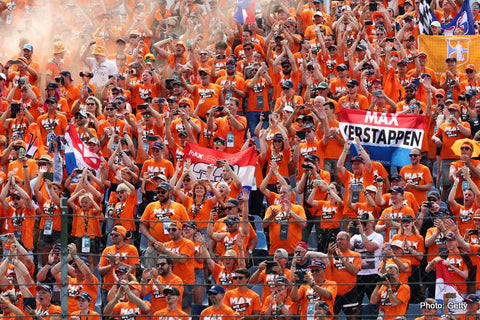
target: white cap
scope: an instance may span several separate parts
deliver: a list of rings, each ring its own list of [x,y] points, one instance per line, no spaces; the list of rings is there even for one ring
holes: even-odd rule
[[[377,193],[377,188],[375,186],[371,185],[370,185],[366,187],[365,190],[370,191]]]
[[[6,75],[4,73],[0,73],[0,79],[2,79],[6,81],[7,79]]]
[[[283,110],[289,112],[294,112],[294,108],[293,110],[292,106],[288,105],[284,107]]]
[[[436,21],[433,21],[431,24],[431,26],[435,27],[439,27],[440,29],[441,25],[440,22]]]
[[[317,15],[323,17],[323,15],[321,11],[318,11],[314,13],[313,17]]]

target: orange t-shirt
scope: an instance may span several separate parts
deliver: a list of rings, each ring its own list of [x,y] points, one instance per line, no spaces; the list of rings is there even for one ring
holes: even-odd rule
[[[245,142],[244,135],[245,137],[245,131],[247,127],[247,120],[244,116],[236,115],[235,119],[242,124],[244,128],[243,130],[239,130],[230,124],[229,117],[227,116],[214,119],[216,126],[217,124],[217,129],[214,133],[214,137],[221,137],[225,140],[226,144],[225,152],[231,153],[235,153],[240,151],[242,147]],[[233,144],[230,145],[229,141],[232,133],[233,135]]]
[[[71,235],[80,238],[87,234],[90,238],[101,237],[102,233],[100,223],[104,218],[101,211],[95,212],[94,208],[89,209],[88,212],[85,212],[78,206],[74,213],[72,224],[72,231]]]
[[[325,158],[328,159],[338,159],[342,153],[343,149],[343,145],[336,139],[334,138],[330,138],[328,142],[324,147],[325,153]],[[337,134],[341,136],[340,128],[339,127],[339,122],[336,120],[332,120],[334,121],[329,121],[328,125],[330,129],[333,129]],[[323,139],[324,134],[322,134],[320,130],[317,133],[319,141]],[[330,135],[329,132],[328,135]]]
[[[470,137],[462,135],[456,124],[447,122],[443,122],[438,129],[435,135],[442,140],[442,146],[440,154],[441,159],[456,159],[458,158],[453,151],[451,147],[455,141],[461,139]],[[462,125],[470,130],[470,124],[467,122],[461,122]]]
[[[463,188],[461,187],[464,180],[463,175],[463,174],[459,176],[459,184],[457,188],[457,191],[455,195],[455,199],[462,199],[463,197]],[[464,166],[464,164],[460,159],[459,161],[455,161],[451,163],[451,167],[452,165],[457,171]],[[473,182],[478,186],[480,186],[480,178],[476,177],[476,175],[472,174],[474,175],[471,175],[472,182]],[[480,160],[472,159],[471,160],[471,165],[474,167],[478,167],[480,163]]]
[[[406,183],[410,183],[416,185],[423,185],[434,182],[433,181],[429,167],[419,164],[418,168],[414,169],[411,165],[406,165],[400,170],[400,174],[404,179]],[[411,193],[415,196],[417,202],[422,202],[426,200],[427,196],[427,191],[423,191],[411,188],[413,189],[409,189]]]
[[[33,233],[35,221],[35,209],[29,210],[27,208],[21,209],[15,209],[10,205],[6,211],[4,211],[5,216],[6,220],[3,222],[5,229],[5,233],[13,233],[20,234],[24,247],[28,250],[33,250]]]
[[[199,84],[195,84],[195,89],[193,93],[194,101],[195,105],[198,105],[199,100],[204,97],[205,101],[198,109],[198,116],[205,118],[207,111],[211,109],[214,106],[220,104],[220,96],[222,87],[216,84],[210,83],[206,86]]]
[[[234,288],[234,282],[233,278],[235,274],[235,267],[230,268],[232,269],[228,269],[223,265],[222,265],[215,263],[214,268],[211,272],[214,279],[216,283],[222,286],[226,291],[230,290]]]
[[[225,293],[224,300],[224,304],[231,308],[238,314],[244,316],[249,316],[253,314],[253,311],[259,311],[261,308],[261,303],[259,295],[252,290],[248,289],[246,291],[242,291],[238,288],[229,290]]]
[[[410,298],[410,287],[406,284],[400,284],[399,289],[392,287],[392,289],[395,293],[397,298],[398,298],[403,302],[397,306],[393,306],[390,301],[386,286],[381,287],[378,292],[378,296],[380,299],[380,303],[379,310],[384,312],[384,320],[393,320],[399,315],[405,315],[408,307],[408,302]]]
[[[427,249],[427,262],[431,261],[438,255],[440,247],[446,247],[446,240],[443,234],[439,233],[436,237],[433,244],[429,247]],[[427,230],[426,234],[425,239],[426,240],[432,236],[437,231],[437,227],[432,227]]]
[[[14,160],[8,164],[7,173],[13,172],[14,176],[19,180],[21,181],[25,181],[25,177],[24,173],[23,162],[22,162],[18,160]],[[26,164],[29,167],[25,169],[27,169],[29,173],[30,177],[37,175],[38,175],[38,165],[35,160],[31,159],[27,159]]]
[[[57,231],[61,231],[61,212],[60,208],[51,201],[49,200],[43,200],[39,203],[39,207],[41,211],[40,218],[41,218],[40,223],[40,229],[43,230],[45,226],[45,222],[47,219],[51,219],[53,224],[52,229],[52,230]]]
[[[356,109],[367,111],[369,108],[369,104],[368,99],[364,95],[358,94],[357,95],[355,99],[351,99],[348,95],[342,96],[344,97],[339,98],[338,103],[341,108]],[[356,108],[352,107],[355,106]]]
[[[265,303],[268,297],[270,296],[271,292],[275,287],[275,279],[280,275],[274,274],[267,274],[265,269],[261,271],[258,277],[258,283],[262,283],[263,284],[262,295],[263,306],[265,306]],[[287,279],[291,280],[291,273],[289,269],[285,269],[284,271],[284,275]]]
[[[338,173],[338,177],[343,184],[345,188],[344,199],[348,199],[350,190],[348,189],[349,184],[362,184],[366,187],[373,184],[374,177],[373,170],[369,171],[365,169],[362,176],[356,176],[351,172],[345,169],[344,174]],[[347,206],[345,205],[343,214],[347,217],[353,219],[357,218],[356,212]],[[361,192],[359,192],[359,202],[366,202],[365,195]]]
[[[193,221],[196,221],[198,229],[203,229],[208,227],[208,222],[207,222],[210,218],[210,213],[214,205],[213,202],[213,198],[205,199],[201,204],[197,205],[194,204],[193,198],[187,196],[185,200],[182,204],[186,207],[189,218]]]
[[[154,313],[152,319],[153,320],[167,320],[165,319],[172,320],[186,320],[190,318],[190,315],[189,315],[181,310],[177,309],[173,311],[166,308],[163,309],[155,312]]]
[[[172,201],[171,200],[171,205],[163,205],[158,201],[148,204],[141,218],[141,223],[145,224],[151,235],[157,240],[161,242],[165,242],[170,240],[167,228],[171,221],[181,221],[179,222],[189,221],[187,213],[185,208],[182,204]]]
[[[420,235],[418,234],[404,235],[397,234],[392,237],[392,242],[395,240],[399,240],[404,242],[405,243],[406,241],[407,246],[416,251],[421,253],[425,253],[424,238]],[[411,265],[419,266],[421,262],[414,257],[409,254],[405,248],[404,254],[402,257],[411,261]]]
[[[337,203],[333,203],[327,200],[320,200],[319,203],[319,209],[315,211],[314,216],[320,216],[320,229],[335,229],[339,228],[343,216],[342,209]]]
[[[229,318],[234,319],[235,317],[235,311],[234,311],[229,307],[224,304],[222,304],[220,308],[216,309],[215,310],[213,306],[211,306],[207,308],[202,311],[199,319],[201,320],[220,319]]]
[[[134,218],[135,211],[135,207],[138,201],[137,198],[137,193],[138,192],[134,191],[127,197],[126,201],[120,202],[115,203],[115,206],[113,211],[114,225],[120,224],[125,227],[127,231],[135,231],[136,229]]]
[[[98,287],[98,280],[94,275],[92,282],[84,280],[84,281],[79,283],[77,279],[72,277],[68,276],[68,285],[67,289],[68,295],[68,314],[79,310],[77,298],[81,292],[86,292],[90,294],[92,298],[90,305],[91,308],[94,308],[97,297]],[[62,285],[59,282],[58,285]]]
[[[67,118],[63,114],[57,113],[52,118],[48,113],[42,115],[38,117],[37,121],[40,125],[39,127],[41,135],[43,139],[43,143],[47,146],[47,136],[48,132],[52,131],[57,136],[61,136],[65,135],[65,133],[68,122]]]
[[[265,216],[265,220],[269,220],[273,209],[279,212],[275,217],[273,222],[269,226],[270,248],[268,253],[272,256],[277,249],[282,248],[286,250],[289,254],[293,254],[295,248],[299,241],[301,241],[303,226],[303,222],[296,222],[289,213],[283,211],[281,205],[275,205],[268,208]],[[291,209],[298,215],[302,217],[306,220],[305,212],[303,206],[292,204]],[[284,225],[289,227],[285,235],[284,232],[281,240],[282,228]]]
[[[413,209],[414,212],[418,212],[418,211],[420,207],[415,197],[411,192],[405,191],[404,194],[404,205],[406,205]],[[392,205],[391,199],[391,195],[390,193],[386,193],[382,195],[382,196],[385,202],[385,206],[387,207]]]
[[[143,163],[141,172],[139,173],[142,178],[144,173],[147,172],[150,174],[150,178],[152,178],[156,175],[160,174],[165,175],[167,179],[171,178],[175,172],[175,169],[173,165],[169,160],[165,159],[155,160],[154,158],[150,158]],[[156,185],[152,184],[147,184],[145,189],[151,191],[156,189]]]
[[[307,284],[301,285],[298,291],[300,307],[300,314],[307,315],[307,310],[309,303],[314,303],[320,301],[325,301],[329,306],[329,310],[333,315],[333,308],[335,299],[337,295],[337,283],[333,281],[329,280],[325,280],[325,281],[320,287],[323,289],[327,290],[331,293],[332,297],[329,299],[327,299],[318,295],[313,288],[312,288]]]
[[[118,302],[114,307],[112,311],[113,316],[114,315],[119,315],[118,319],[119,318],[124,319],[128,319],[137,318],[137,315],[141,315],[144,314],[136,304],[132,302],[128,301],[125,302]],[[150,303],[147,301],[143,301],[143,303],[148,304],[146,305],[150,306]],[[141,318],[143,317],[138,317]]]
[[[386,215],[389,214],[390,216],[389,220],[400,223],[403,216],[408,215],[415,217],[414,211],[408,206],[403,205],[400,209],[395,209],[391,207],[386,208],[382,213],[377,225],[382,225],[380,226],[386,225]],[[388,224],[384,232],[385,232],[384,242],[389,242],[390,240],[399,230],[392,229]]]
[[[98,266],[102,267],[110,265],[109,261],[107,258],[108,255],[112,255],[119,258],[119,262],[132,266],[131,271],[132,274],[135,275],[136,266],[139,264],[139,256],[137,248],[134,245],[124,244],[122,247],[118,248],[115,245],[105,248],[100,258]],[[104,276],[103,280],[103,284],[102,288],[109,291],[115,281],[113,275],[113,270],[117,271],[118,266],[113,266]]]
[[[473,215],[477,209],[477,207],[474,203],[473,206],[467,208],[467,207],[463,205],[457,204],[457,207],[455,211],[452,207],[450,207],[452,212],[458,220],[456,222],[458,226],[458,229],[461,235],[464,236],[467,230],[470,229],[476,229],[473,220]]]
[[[154,281],[152,279],[145,288],[145,295],[151,294],[151,312],[155,312],[162,309],[167,308],[167,304],[163,290],[158,290],[160,289]],[[171,277],[166,277],[158,276],[157,281],[161,284],[165,285],[163,289],[167,288],[174,287],[178,289],[180,294],[177,303],[177,308],[181,309],[182,300],[184,288],[182,279],[176,275],[172,273]]]
[[[101,320],[100,316],[97,312],[90,310],[87,316],[82,316],[80,315],[80,311],[76,311],[72,313],[72,319],[81,320]]]
[[[356,286],[356,282],[357,276],[352,274],[348,272],[343,261],[338,257],[335,256],[330,259],[330,263],[328,266],[330,273],[330,279],[338,284],[342,284],[337,286],[337,295],[343,295],[352,290]],[[357,267],[360,272],[361,268],[361,254],[351,250],[347,250],[349,251],[342,253],[349,263],[353,264]]]
[[[270,110],[268,95],[268,93],[270,86],[265,78],[259,78],[255,83],[251,89],[247,86],[254,81],[252,79],[246,80],[245,86],[246,84],[247,102],[247,111],[266,112]]]
[[[182,238],[176,241],[172,240],[164,243],[165,248],[174,253],[178,255],[187,256],[184,262],[178,262],[174,257],[173,259],[174,263],[173,272],[181,278],[185,284],[191,285],[195,284],[195,266],[193,262],[195,257],[195,246],[193,242],[185,238]]]

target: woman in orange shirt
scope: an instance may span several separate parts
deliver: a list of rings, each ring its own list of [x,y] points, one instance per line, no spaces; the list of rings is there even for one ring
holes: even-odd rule
[[[286,133],[282,128],[278,127],[279,131],[273,135],[272,143],[269,149],[265,140],[265,134],[261,140],[260,139],[261,153],[260,158],[267,161],[269,168],[274,161],[277,164],[278,170],[281,176],[287,177],[290,176],[289,171],[289,165],[291,161],[291,149],[288,142],[288,137]],[[275,183],[277,178],[272,176],[271,183]],[[275,126],[270,126],[274,129],[275,129]]]
[[[76,240],[76,241],[82,248],[81,252],[84,253],[97,252],[97,248],[96,243],[102,235],[100,224],[100,221],[103,220],[102,214],[102,210],[94,199],[92,194],[82,189],[80,190],[76,190],[67,202],[69,207],[73,210],[74,214],[72,225],[72,230],[71,234]],[[77,206],[77,198],[79,199]]]
[[[320,230],[318,246],[318,252],[327,252],[329,244],[332,242],[336,242],[336,235],[339,231],[341,221],[343,213],[343,201],[340,197],[340,187],[336,182],[332,182],[328,187],[326,200],[318,201],[314,200],[317,191],[322,184],[326,182],[322,180],[315,180],[313,183],[313,189],[307,201],[308,204],[314,207],[319,207],[319,210],[315,210],[312,216],[320,216]]]
[[[122,183],[118,184],[115,193],[117,197],[118,201],[115,203],[113,213],[113,225],[117,225],[119,224],[125,227],[126,230],[131,232],[136,230],[136,228],[134,220],[135,206],[137,203],[137,193],[134,185],[122,178]]]
[[[424,239],[415,226],[413,217],[409,215],[404,215],[401,220],[401,225],[399,233],[393,236],[392,241],[397,240],[403,241],[404,245],[404,253],[402,257],[411,261],[411,275],[408,280],[411,290],[411,303],[418,303],[423,301],[419,284],[421,279],[420,276],[420,264],[423,259],[423,256],[425,252]]]

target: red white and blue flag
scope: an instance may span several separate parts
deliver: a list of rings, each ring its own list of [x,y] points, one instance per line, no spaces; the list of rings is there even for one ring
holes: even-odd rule
[[[410,150],[414,148],[421,148],[424,137],[425,121],[425,115],[416,115],[385,113],[372,112],[353,109],[342,109],[339,114],[340,130],[344,138],[349,141],[353,141],[357,135],[360,139],[362,146],[369,151],[371,160],[378,161],[386,165],[402,166],[410,164],[409,155]],[[351,150],[354,156],[357,150]]]
[[[461,303],[463,300],[462,296],[460,295],[452,278],[446,266],[442,262],[438,262],[435,265],[436,273],[435,300],[440,303],[444,304],[444,297],[447,293],[450,297],[451,296],[448,300],[448,306],[461,306]],[[465,310],[460,308],[458,309],[448,307],[451,313],[458,313],[465,312]]]
[[[253,0],[236,0],[235,10],[233,14],[233,20],[238,23],[243,24],[254,23],[255,21],[255,1]]]
[[[214,169],[210,178],[214,182],[218,182],[222,180],[223,167],[217,164],[217,161],[225,160],[233,167],[233,171],[239,176],[243,186],[250,186],[255,187],[255,168],[257,160],[256,152],[253,147],[247,149],[233,154],[205,148],[193,143],[187,143],[184,149],[184,160],[191,160],[191,169],[196,176],[197,179],[205,179],[208,165],[213,165]]]
[[[66,131],[65,138],[66,142],[65,149],[65,163],[68,176],[73,172],[74,169],[79,168],[79,169],[88,168],[95,170],[99,169],[102,159],[99,155],[90,151],[88,146],[81,140],[73,124],[69,124]]]

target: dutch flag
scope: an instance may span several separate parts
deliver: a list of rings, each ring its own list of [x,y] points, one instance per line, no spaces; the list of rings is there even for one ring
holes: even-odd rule
[[[252,0],[237,0],[236,3],[236,8],[233,14],[233,20],[238,23],[244,24],[253,23],[255,22],[255,2]]]
[[[98,170],[102,160],[100,156],[90,151],[87,145],[80,139],[76,130],[73,124],[69,124],[65,136],[66,143],[65,148],[65,162],[67,173],[69,176],[75,168],[82,169],[86,167],[94,170]]]

